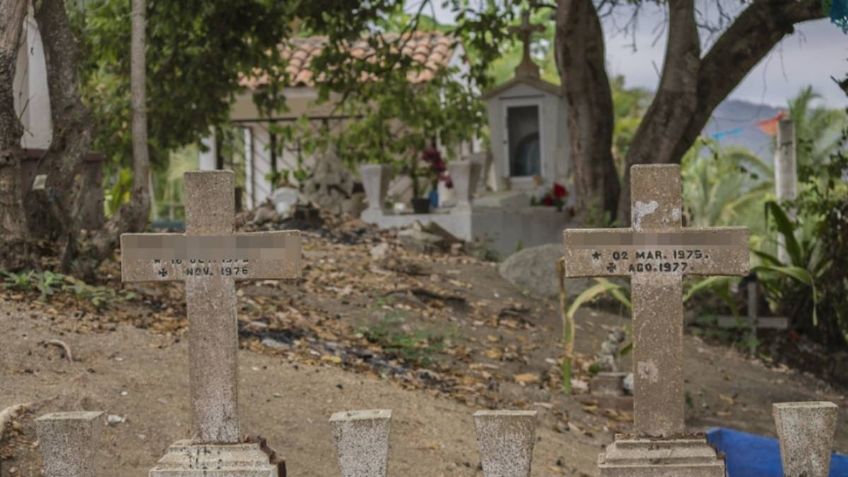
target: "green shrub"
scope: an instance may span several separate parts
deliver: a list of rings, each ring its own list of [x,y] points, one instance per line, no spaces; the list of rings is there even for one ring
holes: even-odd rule
[[[782,262],[775,256],[761,249],[755,251],[761,262],[755,269],[773,310],[790,318],[792,327],[829,346],[842,347],[848,342],[848,184],[840,178],[848,168],[848,156],[842,151],[835,154],[830,162],[814,174],[806,175],[809,179],[800,185],[799,199],[782,205],[772,202],[766,203],[766,213],[775,232],[783,237],[788,257],[788,262]],[[797,212],[797,219],[791,219],[787,211],[791,207]]]
[[[34,271],[26,271],[17,273],[0,271],[4,279],[0,284],[0,288],[24,292],[38,292],[40,301],[48,301],[58,293],[68,293],[81,300],[90,302],[96,309],[102,309],[112,304],[134,299],[136,295],[131,292],[117,291],[109,287],[90,285],[74,277],[49,271],[38,272]]]

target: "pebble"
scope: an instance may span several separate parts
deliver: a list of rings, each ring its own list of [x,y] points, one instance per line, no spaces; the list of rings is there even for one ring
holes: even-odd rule
[[[120,423],[126,422],[126,418],[118,415],[111,414],[107,416],[107,423],[110,425],[116,425]]]

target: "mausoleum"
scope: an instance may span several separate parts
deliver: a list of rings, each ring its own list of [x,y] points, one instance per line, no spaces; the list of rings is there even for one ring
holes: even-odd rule
[[[568,169],[568,144],[565,101],[558,85],[541,79],[539,68],[530,57],[530,35],[539,27],[529,24],[529,16],[525,14],[521,26],[514,29],[524,40],[524,53],[512,79],[485,93],[482,98],[486,105],[491,141],[493,184],[495,190],[519,190],[541,195],[552,188],[554,183],[566,184]]]
[[[481,98],[486,103],[491,141],[489,152],[469,154],[459,161],[452,161],[448,167],[454,187],[455,203],[426,214],[416,214],[384,209],[386,183],[385,168],[374,166],[363,167],[361,174],[370,206],[361,217],[366,221],[384,227],[404,227],[416,222],[437,224],[457,237],[467,241],[481,241],[504,257],[522,248],[558,242],[569,218],[561,206],[547,205],[541,200],[544,196],[567,190],[569,166],[566,126],[566,105],[559,86],[541,79],[538,67],[530,57],[530,42],[532,34],[541,28],[529,22],[529,13],[525,12],[521,26],[511,29],[524,41],[523,56],[512,79],[483,94]]]

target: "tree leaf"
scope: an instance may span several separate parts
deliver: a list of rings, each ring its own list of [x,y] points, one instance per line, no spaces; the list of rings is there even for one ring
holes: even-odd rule
[[[784,238],[784,243],[791,260],[791,265],[799,265],[803,262],[802,257],[801,248],[795,236],[795,231],[796,227],[781,206],[776,201],[769,201],[765,203],[766,221],[770,213],[774,220],[778,231]]]
[[[597,297],[605,293],[609,293],[628,308],[632,307],[630,300],[625,297],[621,292],[622,287],[607,280],[602,278],[596,278],[595,280],[597,283],[593,286],[585,290],[576,297],[568,309],[567,314],[568,318],[573,318],[579,308],[583,305],[591,301]]]

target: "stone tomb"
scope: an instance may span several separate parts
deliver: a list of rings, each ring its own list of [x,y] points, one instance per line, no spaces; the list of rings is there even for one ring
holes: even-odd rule
[[[683,229],[682,224],[682,192],[678,165],[638,165],[631,168],[632,229],[568,230],[564,232],[566,277],[627,276],[631,277],[631,297],[633,306],[634,358],[634,405],[635,437],[618,436],[598,459],[602,477],[630,477],[653,476],[674,477],[725,477],[724,463],[702,437],[687,436],[684,423],[683,322],[682,280],[684,275],[747,275],[749,267],[748,233],[746,228],[717,228]]]
[[[252,233],[234,233],[234,177],[231,171],[205,171],[185,173],[186,234],[124,234],[121,238],[122,279],[126,282],[158,282],[183,281],[185,285],[189,331],[189,365],[192,417],[192,435],[190,440],[177,442],[150,473],[151,477],[225,476],[232,477],[277,477],[277,471],[257,444],[242,443],[238,417],[237,356],[238,346],[235,280],[284,279],[299,277],[301,263],[301,239],[298,231],[283,231]]]
[[[505,258],[519,249],[558,242],[562,230],[568,222],[569,214],[548,206],[531,206],[530,192],[524,191],[503,191],[475,196],[484,167],[482,157],[454,161],[448,164],[454,186],[456,202],[453,206],[434,209],[424,214],[389,210],[385,208],[389,168],[382,165],[364,165],[359,168],[369,207],[361,215],[362,220],[384,229],[409,227],[417,222],[423,225],[436,224],[461,240],[469,242],[479,241]]]
[[[785,477],[828,477],[830,468],[833,442],[838,415],[838,406],[830,402],[792,402],[773,404],[773,414],[779,439],[781,458]]]

